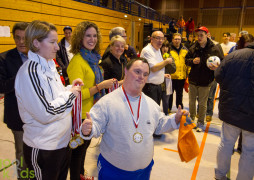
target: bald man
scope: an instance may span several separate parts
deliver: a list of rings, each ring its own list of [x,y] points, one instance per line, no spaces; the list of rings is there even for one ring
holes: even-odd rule
[[[172,64],[173,60],[172,58],[168,58],[164,60],[163,59],[160,49],[161,48],[165,38],[163,32],[159,31],[154,31],[152,34],[151,39],[151,43],[150,43],[145,47],[143,49],[141,53],[141,57],[146,58],[148,62],[150,67],[150,73],[146,84],[143,89],[143,92],[148,96],[154,100],[159,106],[160,104],[162,93],[161,85],[164,81],[165,70],[165,66],[169,64]]]

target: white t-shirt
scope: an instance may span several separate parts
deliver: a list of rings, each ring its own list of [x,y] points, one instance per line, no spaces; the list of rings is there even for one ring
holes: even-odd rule
[[[72,44],[68,43],[69,42],[65,40],[65,46],[68,58],[69,62],[70,62],[73,56],[74,55],[70,52],[71,46],[71,45]]]
[[[230,42],[230,41],[226,44],[222,43],[220,44],[222,48],[224,54],[227,54],[232,47],[236,45],[236,43],[234,42]]]
[[[162,55],[160,50],[156,50],[151,44],[150,42],[146,47],[142,49],[140,57],[146,58],[149,64],[150,68],[151,68],[158,63],[159,63],[163,61]],[[151,70],[148,78],[147,83],[151,83],[157,85],[162,84],[164,81],[165,68],[162,68],[162,69],[156,72],[152,72]]]

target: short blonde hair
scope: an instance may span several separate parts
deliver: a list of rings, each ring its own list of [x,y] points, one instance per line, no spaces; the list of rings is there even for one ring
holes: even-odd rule
[[[45,21],[35,20],[36,21],[32,21],[28,26],[25,31],[25,43],[28,48],[33,52],[37,52],[40,50],[34,46],[33,42],[36,38],[39,42],[41,42],[48,37],[48,34],[52,31],[57,31],[56,27],[52,24]]]
[[[113,37],[112,37],[110,42],[110,46],[113,46],[116,41],[122,42],[125,46],[126,45],[126,41],[125,40],[122,36],[118,35],[117,35]]]
[[[174,33],[172,37],[173,40],[175,37],[176,36],[180,36],[182,39],[182,35],[179,33]]]
[[[83,46],[83,41],[85,34],[87,30],[88,29],[92,27],[95,28],[95,29],[97,33],[97,41],[96,45],[94,49],[97,53],[100,53],[100,49],[101,37],[100,31],[98,27],[95,23],[87,21],[82,21],[84,22],[79,23],[74,30],[72,34],[71,43],[71,48],[70,52],[74,54],[78,54]]]

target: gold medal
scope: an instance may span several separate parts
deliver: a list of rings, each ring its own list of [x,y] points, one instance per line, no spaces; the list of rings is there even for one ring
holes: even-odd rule
[[[69,147],[72,149],[74,149],[78,147],[78,143],[74,138],[74,137],[70,140],[69,145]]]
[[[139,143],[142,142],[143,138],[143,135],[141,133],[137,132],[133,134],[133,140],[135,143]]]
[[[80,145],[84,144],[84,140],[81,138],[79,134],[76,134],[75,138],[76,137],[75,141],[76,140],[79,146],[82,146]]]

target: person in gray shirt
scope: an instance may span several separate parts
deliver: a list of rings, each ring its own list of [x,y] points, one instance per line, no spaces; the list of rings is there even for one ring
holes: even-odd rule
[[[130,179],[135,180],[149,180],[151,171],[153,164],[153,150],[154,152],[153,134],[161,134],[166,132],[170,132],[178,128],[182,117],[182,115],[188,115],[188,111],[182,111],[180,105],[176,113],[166,117],[156,102],[142,92],[142,90],[148,78],[150,71],[149,65],[146,59],[140,58],[129,61],[125,69],[125,76],[123,85],[114,91],[103,97],[95,104],[87,115],[87,119],[84,120],[81,126],[81,137],[86,140],[90,139],[93,137],[98,137],[103,134],[102,140],[100,146],[100,155],[98,161],[99,179],[124,180]]]

